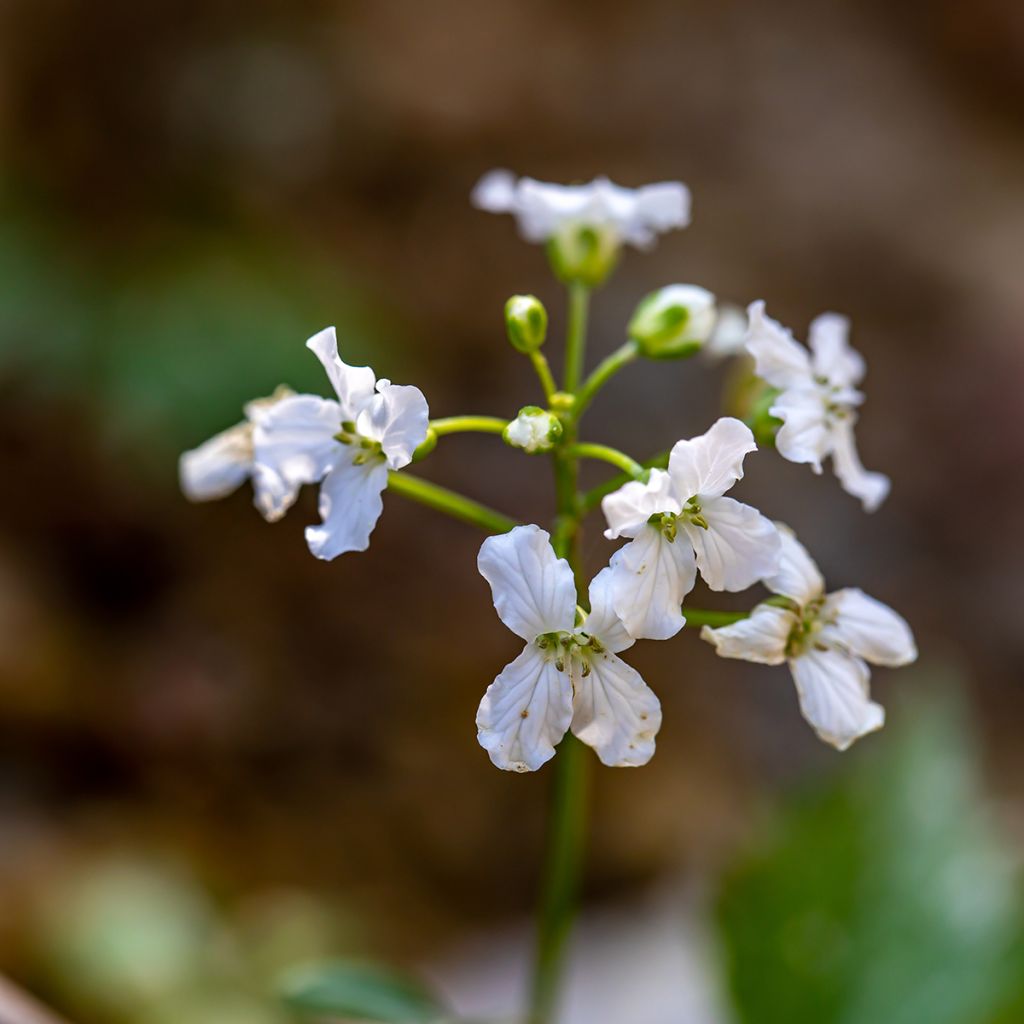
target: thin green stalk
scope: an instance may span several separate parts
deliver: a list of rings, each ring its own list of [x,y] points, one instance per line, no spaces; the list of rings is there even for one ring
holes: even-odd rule
[[[598,505],[603,497],[617,489],[634,478],[625,472],[610,479],[581,495],[579,501],[580,512],[584,515]],[[670,453],[666,451],[650,458],[640,464],[644,469],[657,468],[665,468],[668,464]]]
[[[566,392],[574,393],[579,386],[584,360],[590,290],[587,285],[574,281],[568,285],[569,300],[563,388]]]
[[[431,420],[429,426],[437,436],[461,432],[479,432],[501,434],[509,420],[491,416],[475,415],[462,415]]]
[[[685,625],[694,628],[699,628],[706,626],[717,628],[733,624],[749,617],[750,613],[746,611],[735,612],[707,610],[694,608],[684,605],[683,612],[686,619]]]
[[[593,443],[576,443],[569,450],[572,455],[583,458],[597,459],[611,464],[619,468],[632,479],[636,479],[642,476],[645,471],[642,465],[624,453],[612,447]]]
[[[578,391],[574,411],[575,418],[579,418],[601,388],[621,369],[636,359],[639,353],[639,347],[635,341],[629,340],[607,357],[592,371]]]
[[[468,523],[478,526],[490,533],[506,533],[517,525],[516,521],[469,498],[406,472],[389,471],[388,491],[398,494]]]
[[[533,351],[529,353],[529,357],[543,388],[546,400],[550,402],[552,396],[558,389],[546,358],[540,351]]]

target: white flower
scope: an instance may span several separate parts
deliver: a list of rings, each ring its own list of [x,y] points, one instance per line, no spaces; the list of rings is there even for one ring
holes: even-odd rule
[[[844,589],[825,595],[823,577],[805,549],[788,529],[779,525],[783,553],[778,572],[764,581],[768,589],[789,599],[791,607],[786,608],[764,603],[757,606],[748,618],[720,629],[703,628],[701,636],[715,645],[718,655],[771,665],[788,662],[796,686],[802,714],[823,740],[844,751],[858,738],[884,725],[884,709],[870,699],[868,663],[893,667],[912,663],[918,655],[909,625],[895,611],[857,589]]]
[[[780,392],[768,412],[783,421],[776,437],[776,449],[789,461],[810,464],[816,473],[822,472],[822,459],[831,455],[834,472],[847,492],[861,500],[866,512],[877,509],[890,491],[890,481],[884,474],[865,471],[859,460],[854,435],[858,407],[865,398],[857,388],[865,373],[864,359],[848,345],[848,319],[833,313],[822,314],[812,322],[809,333],[810,353],[792,337],[791,332],[765,314],[763,300],[750,304],[747,349],[755,359],[757,374]]]
[[[305,529],[310,552],[322,559],[332,559],[345,552],[365,550],[382,508],[381,494],[387,485],[388,471],[405,467],[427,435],[429,414],[425,398],[416,387],[392,385],[387,379],[376,380],[372,368],[347,366],[338,356],[335,329],[330,326],[308,340],[307,345],[322,363],[337,395],[336,400],[298,394],[280,401],[257,420],[253,437],[255,467],[281,482],[265,515],[278,518],[291,504],[300,485],[321,482],[319,504],[322,524]]]
[[[188,499],[196,502],[220,499],[231,493],[249,478],[253,481],[255,506],[268,518],[274,518],[267,512],[280,501],[281,481],[265,469],[255,466],[253,437],[255,425],[275,404],[295,393],[283,386],[275,390],[273,395],[251,401],[244,406],[245,420],[216,435],[198,447],[184,453],[179,460],[179,477],[181,488]]]
[[[714,294],[696,285],[675,284],[664,287],[646,296],[638,305],[628,325],[627,332],[648,358],[675,358],[682,355],[688,355],[699,349],[709,338],[715,325],[717,314]]]
[[[544,243],[567,229],[586,227],[609,232],[618,240],[642,249],[650,248],[659,234],[672,229],[685,227],[689,222],[690,196],[686,186],[678,182],[663,182],[632,189],[619,186],[602,177],[584,185],[564,185],[541,182],[528,177],[518,178],[507,170],[494,170],[485,175],[474,188],[471,201],[479,208],[493,213],[512,213],[516,217],[521,235],[529,242]]]
[[[517,416],[504,428],[502,436],[506,443],[513,447],[519,448],[530,454],[542,453],[550,450],[562,435],[563,429],[561,421],[553,414],[536,406],[528,406],[521,409]]]
[[[569,730],[595,750],[603,763],[612,766],[644,765],[654,753],[655,737],[661,723],[660,702],[637,672],[616,656],[634,643],[611,608],[607,567],[592,581],[589,593],[592,611],[577,624],[576,590],[572,572],[566,560],[557,558],[546,532],[532,524],[486,540],[479,551],[478,568],[491,586],[495,607],[503,623],[526,642],[523,652],[499,674],[482,699],[477,715],[478,739],[498,768],[522,772],[536,770],[554,755],[556,745]]]
[[[733,418],[721,418],[702,436],[677,442],[671,453],[667,472],[654,468],[647,483],[632,481],[603,499],[602,506],[609,527],[605,534],[610,540],[624,536],[633,539],[613,556],[610,566],[613,607],[634,638],[668,639],[686,623],[680,605],[695,583],[696,568],[712,590],[742,590],[777,569],[780,542],[774,525],[757,510],[723,495],[743,474],[742,463],[746,454],[757,449],[751,430]]]

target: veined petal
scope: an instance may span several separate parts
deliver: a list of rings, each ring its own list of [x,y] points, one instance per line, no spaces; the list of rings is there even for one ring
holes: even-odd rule
[[[627,649],[634,644],[635,640],[627,631],[622,621],[615,611],[613,601],[613,571],[610,565],[602,569],[593,579],[589,588],[590,611],[582,628],[587,634],[598,638],[602,646],[613,653],[618,653]]]
[[[811,371],[810,358],[807,350],[796,341],[789,330],[765,314],[765,303],[760,300],[748,305],[749,322],[746,349],[755,359],[756,374],[774,387],[784,389],[796,386],[805,386],[811,382]]]
[[[775,523],[780,537],[780,557],[777,572],[764,578],[763,583],[772,592],[792,599],[802,606],[824,594],[824,580],[818,568],[804,546],[800,543],[791,529],[783,524]]]
[[[350,455],[340,459],[324,479],[321,485],[318,508],[322,521],[321,525],[306,527],[305,535],[310,551],[319,559],[330,560],[346,552],[367,550],[370,536],[382,511],[382,492],[386,488],[388,479],[386,462],[379,458],[357,465]]]
[[[337,395],[342,414],[341,420],[355,420],[374,394],[375,376],[372,368],[348,366],[339,356],[335,328],[331,325],[307,340],[306,345],[317,357],[323,366]]]
[[[358,432],[364,436],[379,441],[391,469],[400,469],[410,463],[414,450],[426,439],[429,423],[429,412],[427,402],[421,391],[413,386],[394,385],[385,379],[377,383],[377,392],[359,415],[356,421]]]
[[[679,521],[694,549],[701,576],[712,590],[739,591],[776,572],[779,564],[780,542],[777,530],[773,523],[752,507],[727,497],[721,497],[703,501],[702,512],[708,528],[702,528],[684,519]]]
[[[633,537],[645,526],[652,515],[667,512],[678,514],[683,506],[673,491],[671,479],[665,470],[651,469],[648,482],[630,481],[602,499],[602,510],[609,526],[604,535],[609,539],[616,539],[622,536]]]
[[[179,460],[179,480],[182,491],[189,500],[196,502],[214,500],[224,497],[236,490],[251,474],[253,459],[253,431],[250,423],[242,422],[214,436],[196,448],[182,454]]]
[[[521,654],[500,673],[485,693],[477,713],[478,740],[496,766],[502,769],[520,772],[537,770],[554,755],[556,744],[564,737],[572,719],[572,687],[568,671],[558,671],[551,655],[529,642]]]
[[[551,545],[549,534],[535,525],[518,526],[506,534],[487,538],[482,544],[478,558],[478,568],[491,587],[495,608],[502,622],[517,635],[528,641],[548,632],[572,631],[575,622],[576,590],[572,571],[565,559],[557,558]]]
[[[610,564],[610,585],[613,607],[629,634],[634,638],[667,639],[675,635],[686,623],[681,610],[682,599],[693,589],[696,572],[692,548],[682,536],[670,542],[657,527],[647,525],[639,531],[636,537],[613,555]]]
[[[846,588],[828,595],[822,617],[835,622],[823,631],[823,639],[827,634],[828,642],[835,640],[851,653],[875,664],[892,667],[906,665],[917,659],[917,649],[912,632],[907,622],[893,609],[856,588]]]
[[[840,388],[853,388],[861,381],[865,372],[864,359],[848,345],[849,322],[846,317],[833,313],[825,313],[815,318],[809,327],[809,346],[813,353],[812,360],[813,371],[816,376],[825,378],[832,386]]]
[[[320,481],[345,451],[345,447],[334,437],[340,428],[342,415],[338,403],[311,395],[296,395],[282,400],[260,414],[253,429],[254,453],[254,478],[257,482],[257,505],[265,516],[272,520],[280,517],[292,502],[299,486]]]
[[[816,473],[820,473],[822,460],[830,452],[832,440],[827,412],[822,394],[817,388],[811,386],[783,391],[775,400],[770,409],[770,414],[784,421],[776,434],[775,443],[777,451],[789,461],[800,464],[810,464]]]
[[[723,416],[703,435],[687,440],[680,440],[672,447],[668,470],[675,492],[683,503],[695,496],[714,498],[719,497],[732,487],[735,482],[743,476],[743,461],[746,454],[756,450],[757,446],[750,428],[737,419]]]
[[[870,512],[877,510],[889,493],[891,485],[889,478],[885,474],[865,470],[860,460],[855,441],[853,419],[848,417],[834,424],[831,434],[832,440],[832,461],[833,469],[843,488],[848,493],[860,499],[865,511]]]
[[[835,650],[811,649],[789,662],[796,686],[802,714],[815,730],[821,739],[840,750],[845,750],[858,738],[882,727],[885,719],[884,709],[870,699],[868,667],[862,660]]]
[[[574,697],[571,730],[580,740],[593,748],[604,765],[615,767],[637,766],[646,764],[654,754],[656,736],[662,721],[660,701],[638,673],[614,653],[588,654],[589,674],[583,675],[584,661],[577,655],[572,663]]]
[[[713,644],[719,656],[769,665],[780,665],[786,660],[786,647],[791,631],[799,625],[799,619],[792,611],[765,604],[756,606],[749,617],[727,626],[713,629],[705,625],[701,631],[701,638]]]

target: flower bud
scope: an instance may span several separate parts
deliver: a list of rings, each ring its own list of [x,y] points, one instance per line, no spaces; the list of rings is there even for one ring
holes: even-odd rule
[[[508,338],[511,344],[519,351],[526,354],[537,351],[543,346],[546,337],[548,318],[546,310],[540,300],[531,295],[513,295],[505,304],[505,321]]]
[[[569,223],[563,226],[548,241],[548,257],[555,275],[566,284],[578,283],[593,288],[603,283],[616,264],[621,247],[618,233],[609,226],[596,226]]]
[[[670,285],[648,295],[639,303],[628,326],[628,334],[639,346],[643,355],[653,359],[677,358],[690,355],[699,350],[712,333],[717,318],[714,295],[702,288],[692,285]]]
[[[502,436],[506,443],[513,447],[519,448],[531,454],[549,451],[561,437],[563,430],[562,422],[553,413],[536,406],[528,406],[521,409],[517,417],[506,426]]]

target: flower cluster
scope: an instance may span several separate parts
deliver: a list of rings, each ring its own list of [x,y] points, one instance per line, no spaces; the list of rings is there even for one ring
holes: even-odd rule
[[[884,712],[870,697],[868,663],[892,667],[913,662],[917,652],[909,626],[893,610],[853,588],[826,594],[821,573],[792,532],[728,493],[742,478],[744,458],[758,449],[750,423],[728,416],[643,465],[613,448],[579,442],[579,420],[596,391],[633,358],[679,359],[699,351],[751,359],[773,427],[769,439],[784,458],[820,470],[828,457],[843,487],[872,511],[886,498],[889,480],[862,468],[853,438],[865,361],[847,344],[848,322],[834,313],[818,317],[810,327],[808,351],[754,301],[744,316],[699,286],[674,284],[643,298],[628,324],[625,344],[581,383],[583,317],[570,318],[565,384],[559,390],[543,354],[548,313],[534,296],[512,296],[505,309],[510,344],[534,363],[547,404],[528,405],[512,418],[469,416],[431,420],[423,393],[342,361],[333,327],[306,342],[325,370],[335,397],[296,394],[285,388],[245,406],[245,420],[181,457],[182,488],[193,501],[223,497],[251,478],[256,507],[270,522],[283,516],[304,484],[319,484],[320,524],[305,529],[310,552],[324,560],[367,548],[389,481],[401,494],[489,529],[477,562],[500,618],[526,645],[488,687],[477,712],[478,739],[497,767],[530,772],[548,761],[570,731],[609,766],[639,766],[651,759],[662,717],[658,697],[619,655],[640,639],[668,640],[692,619],[720,656],[791,668],[803,715],[822,739],[840,749],[883,724]],[[513,213],[525,240],[546,244],[552,267],[577,302],[608,277],[625,245],[647,249],[660,233],[689,223],[689,193],[679,182],[627,189],[601,178],[587,185],[560,186],[493,171],[477,184],[472,201],[487,211]],[[471,500],[399,471],[431,451],[440,436],[465,430],[498,433],[511,448],[552,457],[560,497],[554,537],[537,525],[519,525]],[[577,584],[581,568],[574,549],[584,511],[600,501],[610,540],[625,540],[582,593]],[[698,574],[712,591],[741,591],[760,583],[773,595],[746,613],[706,613],[686,605]],[[575,462],[586,457],[605,459],[625,475],[591,496],[576,491]]]

